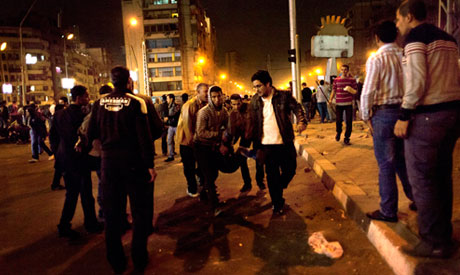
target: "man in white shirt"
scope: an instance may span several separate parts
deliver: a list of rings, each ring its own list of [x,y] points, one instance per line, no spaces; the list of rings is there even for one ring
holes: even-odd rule
[[[376,54],[367,60],[366,69],[366,76],[360,102],[360,106],[362,118],[373,131],[374,152],[379,166],[379,177],[380,209],[366,214],[371,219],[380,220],[390,222],[397,222],[398,202],[398,192],[396,180],[396,173],[400,179],[406,196],[413,202],[412,190],[407,175],[404,154],[404,141],[393,134],[394,126],[398,118],[400,106],[404,94],[402,64],[401,65],[402,49],[395,42],[397,35],[397,29],[395,23],[390,21],[383,21],[375,27],[375,40],[379,48]],[[415,202],[409,205],[411,210],[416,210]]]
[[[287,188],[289,183],[295,174],[296,166],[296,151],[293,143],[294,139],[294,132],[290,117],[292,111],[297,116],[297,130],[301,132],[306,129],[307,123],[304,111],[301,105],[294,99],[290,93],[276,90],[272,85],[272,80],[268,72],[262,70],[255,73],[251,79],[253,86],[257,93],[252,99],[250,105],[251,126],[255,128],[247,132],[254,143],[254,148],[258,149],[257,156],[257,160],[266,165],[267,183],[272,201],[274,215],[282,215],[285,204],[283,196],[283,189]]]

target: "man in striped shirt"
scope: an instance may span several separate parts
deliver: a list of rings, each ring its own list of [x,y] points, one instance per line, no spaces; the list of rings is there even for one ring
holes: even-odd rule
[[[377,53],[369,58],[366,65],[366,76],[361,97],[361,114],[363,119],[373,131],[374,152],[379,166],[379,177],[380,209],[366,215],[372,219],[393,222],[397,222],[398,200],[398,192],[396,178],[396,172],[401,181],[406,196],[412,201],[413,197],[406,170],[404,155],[404,140],[396,137],[393,133],[394,126],[398,118],[400,106],[404,94],[403,85],[403,76],[401,60],[402,56],[402,49],[396,45],[397,29],[395,23],[388,21],[384,21],[376,26],[374,31],[376,43],[379,47]],[[415,204],[411,203],[409,208],[415,210]]]
[[[405,151],[407,170],[414,197],[418,210],[418,224],[421,241],[414,247],[403,247],[403,251],[411,255],[421,257],[450,257],[454,251],[452,236],[452,202],[453,198],[452,179],[452,156],[455,145],[460,134],[460,71],[458,65],[458,47],[453,37],[433,25],[424,22],[427,14],[425,4],[419,0],[403,1],[397,12],[397,26],[401,34],[405,35],[403,64],[405,89],[400,116],[395,126],[394,132],[397,136],[405,138]]]
[[[356,91],[357,87],[356,81],[349,73],[349,65],[342,65],[341,70],[341,75],[334,80],[332,93],[330,99],[331,102],[335,95],[336,97],[336,139],[339,142],[342,130],[343,114],[345,111],[346,123],[346,129],[344,139],[344,144],[350,145],[350,138],[352,130],[353,102],[353,91]]]

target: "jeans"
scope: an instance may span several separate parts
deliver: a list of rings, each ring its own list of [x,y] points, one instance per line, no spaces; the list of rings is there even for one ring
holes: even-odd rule
[[[336,115],[336,129],[337,135],[341,136],[340,135],[342,131],[343,114],[345,111],[346,120],[346,124],[345,139],[349,140],[351,135],[352,129],[352,118],[353,106],[351,105],[336,105],[337,114]]]
[[[297,154],[293,143],[287,143],[289,144],[275,145],[262,145],[262,154],[263,162],[266,167],[267,179],[267,183],[273,207],[276,209],[282,208],[284,204],[283,189],[287,187],[289,183],[295,175],[296,167],[296,158]]]
[[[200,179],[203,177],[199,168],[197,164],[197,161],[194,154],[193,148],[189,146],[180,145],[180,152],[181,158],[183,165],[184,176],[186,177],[188,189],[188,192],[195,194],[197,191],[197,185],[196,176]]]
[[[380,210],[382,214],[388,217],[396,217],[398,209],[398,194],[396,178],[396,172],[401,181],[404,192],[409,199],[413,202],[412,190],[408,179],[405,162],[404,151],[404,140],[396,137],[393,132],[395,124],[398,118],[399,113],[399,109],[383,109],[375,112],[371,120],[374,131],[373,138],[375,155],[379,168],[379,191],[381,200],[380,203]]]
[[[310,118],[309,108],[310,106],[310,102],[302,102],[302,104],[305,110],[305,114],[308,121]]]
[[[433,245],[445,245],[451,243],[452,239],[452,208],[453,198],[452,175],[452,167],[453,163],[452,156],[456,142],[460,135],[460,108],[427,113],[416,114],[409,127],[409,136],[405,141],[405,150],[407,170],[414,197],[418,210],[417,216],[419,229],[419,234],[422,240]]]
[[[319,102],[318,104],[317,102],[318,109],[320,116],[321,120],[319,121],[323,124],[325,119],[330,120],[330,119],[327,107],[327,103],[325,102]]]
[[[217,161],[219,152],[213,150],[212,146],[203,145],[196,143],[194,145],[194,151],[196,159],[203,175],[204,183],[204,189],[212,208],[214,209],[218,206],[219,202],[218,195],[217,197],[215,182],[218,176],[219,171]]]
[[[153,212],[150,200],[151,193],[154,183],[149,182],[150,176],[147,168],[137,167],[132,167],[127,160],[109,159],[102,158],[101,173],[101,181],[103,193],[103,207],[106,227],[105,228],[105,237],[107,258],[112,267],[115,269],[125,265],[126,261],[121,239],[123,227],[126,217],[126,195],[128,193],[133,221],[133,234],[131,248],[132,261],[136,267],[143,267],[148,261],[147,241],[149,232],[152,224],[151,216]]]
[[[84,224],[86,228],[92,227],[97,221],[95,211],[95,202],[92,193],[91,171],[87,170],[78,172],[72,171],[66,171],[64,174],[64,179],[66,190],[65,200],[59,225],[59,229],[71,228],[71,221],[73,218],[78,200],[78,196],[80,195],[81,203],[84,214]]]
[[[44,137],[39,136],[35,130],[31,129],[30,132],[31,143],[32,151],[32,158],[35,159],[39,159],[39,155],[42,148],[49,156],[53,155],[53,153],[52,152],[44,142]]]
[[[240,167],[241,174],[244,182],[244,185],[248,185],[251,186],[251,177],[249,171],[247,162],[247,158],[241,155],[238,155],[238,159]]]
[[[167,137],[167,141],[169,153],[168,156],[170,158],[174,158],[175,143],[174,138],[176,131],[177,127],[175,127],[169,126],[168,128]]]

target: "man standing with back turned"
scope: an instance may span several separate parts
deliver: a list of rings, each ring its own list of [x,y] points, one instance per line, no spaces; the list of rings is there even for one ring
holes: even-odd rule
[[[406,196],[413,202],[413,197],[406,170],[404,155],[404,141],[393,134],[393,129],[398,117],[404,91],[403,86],[403,76],[401,60],[402,56],[402,49],[394,43],[397,36],[397,29],[393,21],[384,21],[375,26],[375,40],[379,48],[376,54],[367,60],[366,69],[366,76],[361,98],[361,114],[363,119],[373,131],[374,152],[379,166],[379,179],[380,209],[367,214],[368,218],[390,222],[397,222],[398,202],[398,192],[396,178],[397,173],[399,177]],[[408,208],[416,210],[415,204],[411,203]]]
[[[290,117],[292,111],[295,114],[298,122],[297,127],[298,132],[306,129],[307,121],[302,106],[287,92],[276,90],[272,85],[272,81],[271,77],[267,71],[259,70],[252,76],[251,80],[256,93],[253,97],[250,103],[250,109],[251,123],[254,128],[252,132],[252,137],[255,148],[260,148],[257,153],[257,157],[262,163],[266,165],[267,182],[273,207],[273,214],[278,215],[283,214],[283,210],[285,203],[283,196],[283,189],[287,188],[288,184],[295,175],[297,154],[294,145],[294,133]]]
[[[460,135],[460,76],[458,60],[458,48],[454,38],[438,28],[424,22],[427,14],[424,2],[417,1],[404,1],[397,10],[397,26],[401,34],[405,36],[404,43],[404,56],[403,60],[405,89],[400,115],[394,130],[395,135],[405,138],[405,155],[408,174],[418,212],[418,224],[421,241],[414,247],[402,247],[403,251],[413,256],[446,258],[451,256],[455,250],[452,238],[452,208],[453,198],[452,175],[452,155],[457,140]]]
[[[149,195],[151,194],[149,185],[153,184],[156,176],[153,160],[153,145],[147,117],[148,111],[145,101],[141,98],[136,96],[128,89],[129,71],[123,67],[115,67],[111,72],[112,83],[116,86],[113,92],[95,102],[91,116],[88,131],[88,138],[90,145],[93,139],[99,139],[101,143],[101,154],[102,160],[101,164],[103,197],[103,206],[106,225],[106,246],[107,258],[115,272],[122,273],[126,268],[126,261],[121,240],[123,219],[125,214],[122,207],[125,201],[124,196],[128,193],[133,221],[133,235],[131,249],[133,263],[136,270],[143,271],[148,262],[147,241],[148,235],[151,228],[151,216]]]

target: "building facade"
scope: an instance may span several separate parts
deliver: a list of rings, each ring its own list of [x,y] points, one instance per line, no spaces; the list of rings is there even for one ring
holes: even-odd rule
[[[209,19],[198,1],[188,0],[122,0],[123,24],[125,44],[126,64],[135,83],[134,91],[153,96],[158,96],[168,93],[180,94],[185,92],[189,93],[193,92],[197,83],[202,82],[214,83],[215,77],[214,61],[215,49],[215,35]]]
[[[19,31],[18,27],[0,27],[0,44],[6,41],[6,48],[0,52],[0,85],[1,89],[0,99],[9,102],[16,101],[21,104],[23,100],[22,87],[25,86],[25,99],[26,103],[30,101],[45,104],[62,96],[70,96],[69,90],[62,87],[62,78],[71,78],[75,80],[74,84],[87,86],[91,99],[97,99],[98,91],[101,86],[109,81],[109,70],[111,61],[104,49],[99,48],[89,49],[77,39],[67,41],[66,36],[56,32],[44,31],[32,28],[23,28],[24,82],[22,80]]]

